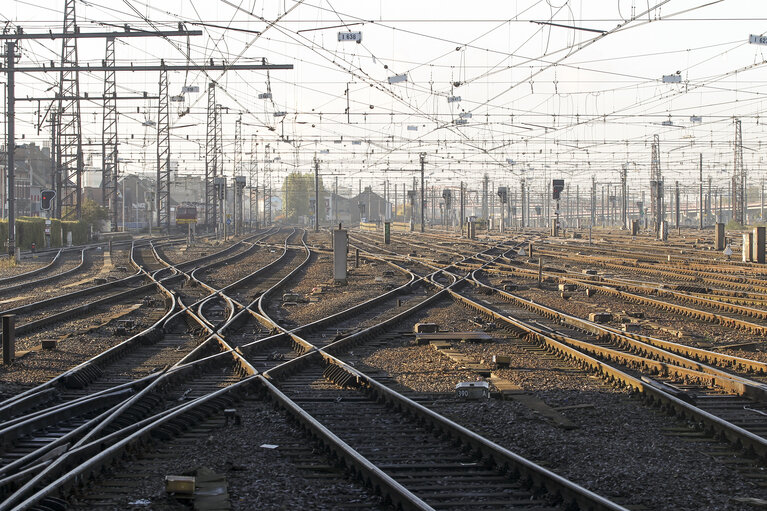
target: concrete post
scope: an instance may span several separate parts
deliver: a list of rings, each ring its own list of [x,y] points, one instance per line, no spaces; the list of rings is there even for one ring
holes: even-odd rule
[[[333,260],[334,280],[337,282],[341,282],[345,283],[347,278],[347,248],[348,240],[347,231],[344,229],[337,229],[333,231]]]
[[[743,233],[742,256],[742,262],[751,262],[752,251],[753,237],[753,233]]]
[[[716,223],[715,228],[715,250],[720,251],[725,249],[725,223]]]
[[[752,260],[757,263],[761,264],[765,264],[765,227],[755,227],[753,231]]]
[[[391,222],[385,222],[384,225],[384,240],[385,244],[390,244],[391,242]]]
[[[15,315],[12,314],[2,315],[2,339],[3,361],[3,365],[10,365],[15,359]]]
[[[540,256],[538,259],[538,288],[542,287],[542,259]]]

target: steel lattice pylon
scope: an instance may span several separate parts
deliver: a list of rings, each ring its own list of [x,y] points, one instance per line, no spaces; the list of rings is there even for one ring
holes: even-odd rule
[[[167,70],[163,68],[160,72],[159,81],[158,115],[157,128],[157,159],[156,194],[157,224],[159,228],[169,232],[170,226],[170,128],[168,85]]]
[[[741,123],[740,119],[735,119],[735,134],[734,157],[734,168],[732,180],[732,205],[733,219],[740,224],[745,224],[747,219],[746,210],[747,206],[746,201],[746,173],[743,161],[743,153]]]
[[[660,231],[661,226],[664,216],[664,191],[660,160],[660,144],[658,135],[654,135],[652,145],[651,168],[651,211],[654,225],[653,226],[656,233]]]
[[[249,168],[249,186],[250,188],[249,199],[250,227],[258,226],[258,181],[257,148],[257,138],[254,133],[251,137],[251,144]]]
[[[233,176],[241,175],[242,171],[242,128],[241,130],[242,122],[241,114],[235,121],[235,132],[234,147],[233,164],[234,162]]]
[[[61,70],[60,75],[58,105],[59,127],[58,134],[61,171],[62,175],[57,185],[56,217],[70,219],[81,217],[82,187],[82,172],[83,163],[79,91],[79,75],[77,70]],[[77,49],[77,38],[64,37],[62,41],[61,68],[78,66]],[[75,10],[75,0],[65,0],[63,32],[68,34],[77,32]]]
[[[223,177],[225,178],[224,166],[223,143],[222,109],[221,104],[216,103],[214,111],[215,115],[215,124],[216,176]],[[219,207],[218,216],[219,232],[223,232],[225,228],[226,212],[226,191],[224,191],[224,199],[222,203],[219,197]]]
[[[235,121],[235,137],[234,141],[233,170],[233,178],[242,175],[242,120],[241,114]],[[233,179],[233,185],[236,209],[233,216],[235,220],[235,233],[239,234],[238,229],[242,229],[242,205],[238,202],[242,199],[237,196],[237,189],[235,181]]]
[[[264,188],[263,198],[264,204],[264,211],[263,215],[264,221],[264,226],[267,227],[271,226],[271,164],[271,149],[270,144],[266,144],[264,154],[264,180],[263,184]],[[267,188],[267,180],[269,183],[269,188]]]
[[[205,224],[208,228],[216,226],[216,208],[217,200],[214,179],[217,174],[217,162],[218,152],[216,145],[218,140],[216,136],[216,124],[217,118],[215,106],[215,83],[211,82],[208,87],[207,108],[206,156],[205,171]]]
[[[117,191],[118,171],[118,147],[116,91],[115,70],[107,70],[105,74],[102,134],[102,205],[109,210],[109,217],[112,232],[118,230],[118,213],[119,212]],[[106,51],[105,66],[114,67],[115,63],[114,38],[106,38]]]

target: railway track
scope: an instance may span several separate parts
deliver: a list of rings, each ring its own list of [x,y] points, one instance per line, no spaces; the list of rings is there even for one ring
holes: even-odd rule
[[[512,459],[515,463],[510,484],[503,489],[496,488],[491,490],[488,486],[487,492],[471,492],[462,497],[454,496],[449,496],[451,490],[439,489],[431,493],[425,493],[436,504],[445,497],[459,503],[461,498],[469,498],[476,499],[479,495],[492,509],[493,497],[515,495],[525,499],[533,495],[533,491],[537,492],[546,487],[548,492],[545,502],[569,507],[579,502],[583,509],[619,509],[619,507],[591,493],[528,462],[521,461],[511,453],[499,451],[497,446],[489,446],[486,441],[472,437],[474,442],[479,442],[483,449],[495,450],[494,456],[505,456],[503,463],[499,463],[494,475],[487,481],[497,482],[496,477],[506,477],[510,469],[507,464]],[[298,351],[294,350],[295,356],[287,361],[273,356],[273,347],[279,338],[288,338],[284,332],[252,342],[240,347],[247,360],[252,357],[259,362],[266,363],[272,367],[265,367],[265,374],[283,375],[297,363],[302,365],[306,358],[319,358],[322,351],[312,347],[306,355],[299,355]],[[380,467],[372,466],[368,460],[353,451],[348,451],[349,446],[342,442],[335,447],[346,445],[347,453],[356,458],[359,468],[374,477],[379,489],[386,489],[385,493],[393,502],[406,503],[407,507],[415,506],[424,509],[432,509],[432,507],[398,483]],[[299,272],[303,265],[299,265],[281,278],[272,287],[268,289],[257,299],[259,311],[262,315],[261,319],[270,322],[279,330],[279,325],[264,312],[264,302],[295,274]],[[262,376],[255,376],[259,383],[264,386],[274,399],[278,399],[283,406],[291,408],[297,405],[290,400],[284,401],[285,395],[273,386],[269,379]],[[217,399],[212,396],[219,396],[246,385],[251,385],[252,378],[246,378],[226,388],[197,399],[197,403]],[[466,477],[476,479],[477,476],[486,477],[492,472],[491,468],[486,469],[464,468],[467,473]],[[24,502],[38,502],[44,500],[51,489],[43,488]],[[305,347],[312,346],[309,342],[293,333],[289,335],[294,347],[300,344]],[[487,461],[470,454],[465,457],[474,467],[478,463],[482,465],[488,465]],[[220,345],[228,345],[226,338],[214,333],[209,339],[215,337]],[[227,353],[222,353],[200,360],[209,360],[227,356]],[[260,314],[250,309],[244,309],[238,314]],[[272,360],[258,360],[259,353],[263,358],[265,350]],[[511,490],[515,480],[518,484],[520,493]],[[439,436],[434,436],[435,447],[445,440],[440,440]],[[382,323],[389,324],[398,318],[388,318]],[[305,418],[306,412],[298,412],[294,410],[291,414],[297,413]],[[310,260],[311,253],[307,248],[307,255],[305,262]],[[474,489],[482,488],[482,483],[474,484]],[[355,334],[344,338],[349,339],[360,336]],[[426,449],[434,456],[440,453]],[[538,490],[530,489],[529,481],[533,481],[532,487]],[[372,306],[369,304],[364,307],[357,307],[358,310]],[[220,331],[226,332],[227,328],[225,325]],[[520,479],[520,473],[524,473],[524,478]],[[343,311],[336,316],[343,317]],[[189,314],[190,307],[184,310]],[[165,412],[173,414],[176,410]],[[75,477],[70,474],[64,478]],[[420,303],[416,307],[421,307],[424,303]],[[208,332],[212,334],[212,329],[208,328]],[[229,351],[230,355],[238,352]],[[433,413],[426,413],[433,418]],[[323,432],[328,430],[322,426]],[[450,444],[444,444],[446,449]],[[234,322],[234,318],[227,323]],[[453,428],[460,428],[455,424]],[[432,477],[431,482],[436,482]],[[345,388],[340,390],[346,392]],[[440,418],[435,420],[445,420]]]
[[[448,291],[458,301],[490,318],[529,342],[574,363],[582,369],[595,372],[613,384],[628,386],[652,403],[656,403],[695,422],[697,431],[717,435],[762,457],[767,456],[764,415],[764,385],[741,375],[724,371],[638,340],[641,336],[628,336],[593,323],[568,316],[553,309],[519,299],[510,294],[481,282],[475,273],[472,278],[474,287]],[[760,363],[699,350],[697,355],[724,365],[733,365],[742,369],[761,365]]]
[[[359,482],[381,494],[394,506],[417,509],[463,508],[504,509],[511,504],[537,509],[623,509],[615,504],[523,458],[430,410],[343,361],[346,353],[357,344],[383,345],[389,331],[408,317],[450,297],[467,304],[539,346],[571,358],[637,390],[650,401],[661,402],[732,441],[737,433],[748,433],[736,439],[759,453],[766,427],[749,415],[761,409],[761,384],[750,379],[748,361],[731,358],[707,359],[708,365],[682,355],[674,347],[657,345],[587,325],[509,300],[475,273],[467,284],[466,272],[482,267],[491,272],[493,264],[515,252],[525,240],[499,246],[489,243],[478,253],[418,250],[418,257],[382,248],[371,237],[355,235],[353,242],[366,260],[375,260],[408,277],[407,282],[349,308],[343,308],[306,325],[295,325],[277,312],[283,290],[301,280],[318,256],[306,243],[306,233],[295,230],[285,237],[281,255],[233,282],[205,279],[224,265],[246,261],[254,249],[267,247],[265,240],[202,260],[173,264],[149,246],[136,257],[143,275],[173,303],[166,316],[144,335],[158,335],[157,339],[140,338],[68,373],[69,386],[48,385],[0,405],[0,414],[11,414],[2,426],[19,432],[24,421],[38,430],[15,436],[0,467],[0,487],[7,496],[0,509],[52,505],[62,496],[80,508],[126,502],[132,488],[96,493],[97,499],[74,495],[69,490],[94,476],[118,461],[117,481],[133,480],[126,457],[142,459],[140,466],[150,471],[153,457],[144,447],[153,437],[178,442],[228,427],[222,411],[259,409],[266,400],[273,401],[317,442],[331,459],[342,460]],[[35,437],[46,418],[55,418],[48,443]],[[639,369],[652,368],[649,376]]]

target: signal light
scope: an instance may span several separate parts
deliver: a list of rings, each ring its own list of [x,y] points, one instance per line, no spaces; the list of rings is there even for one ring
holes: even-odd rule
[[[56,196],[55,190],[43,190],[41,193],[41,210],[47,211],[51,209],[51,204],[53,200]]]

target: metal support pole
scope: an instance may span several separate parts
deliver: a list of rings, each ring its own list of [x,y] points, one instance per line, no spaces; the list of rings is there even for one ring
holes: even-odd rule
[[[521,228],[526,229],[528,220],[528,212],[527,210],[528,202],[526,194],[526,190],[525,179],[522,179],[520,184],[521,190]]]
[[[15,170],[15,98],[15,78],[14,74],[15,56],[15,41],[6,41],[6,47],[5,52],[7,71],[7,128],[6,165],[7,177],[6,184],[7,188],[8,216],[8,253],[10,257],[14,257],[15,253]],[[3,319],[5,325],[5,316]]]
[[[460,217],[459,222],[460,220],[461,237],[465,236],[464,235],[465,208],[465,195],[464,184],[461,180],[460,187]]]
[[[425,160],[426,154],[421,152],[420,157],[420,169],[421,185],[420,194],[421,202],[420,206],[421,214],[420,216],[421,222],[420,232],[425,232],[425,204],[424,181],[424,170]]]
[[[704,225],[704,219],[703,215],[704,211],[703,194],[703,157],[701,152],[699,158],[699,229],[703,231]]]
[[[675,183],[675,221],[676,227],[679,231],[680,227],[680,194],[679,183],[677,180]]]
[[[542,257],[538,257],[538,288],[542,287]]]
[[[627,229],[628,227],[627,221],[628,215],[628,208],[627,185],[627,164],[623,166],[621,174],[621,229]]]
[[[314,166],[315,174],[314,172],[315,190],[315,214],[314,231],[317,232],[319,231],[319,213],[320,209],[319,204],[319,161],[315,154],[314,162]]]

